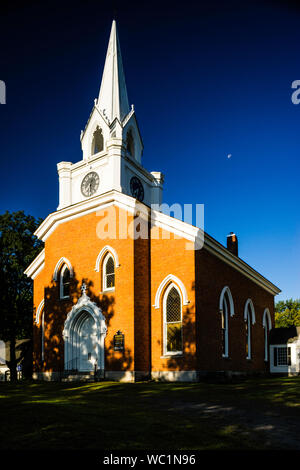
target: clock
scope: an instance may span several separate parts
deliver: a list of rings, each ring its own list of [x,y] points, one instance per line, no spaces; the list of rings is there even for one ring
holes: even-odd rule
[[[132,196],[142,202],[144,198],[144,189],[142,184],[140,180],[135,176],[131,178],[130,183],[130,188]]]
[[[99,186],[99,175],[95,172],[89,172],[83,179],[81,185],[81,190],[82,194],[86,197],[89,197],[93,195],[97,190]]]

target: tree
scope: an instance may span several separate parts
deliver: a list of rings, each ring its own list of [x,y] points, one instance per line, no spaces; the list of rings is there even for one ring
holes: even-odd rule
[[[42,242],[37,239],[33,234],[42,221],[42,219],[36,219],[30,215],[26,215],[21,211],[10,213],[7,210],[4,214],[0,215],[0,298],[1,302],[0,313],[0,339],[10,342],[10,360],[7,366],[10,368],[11,380],[16,380],[17,376],[16,368],[17,364],[15,349],[17,339],[32,338],[32,300],[33,294],[32,281],[24,273],[24,271],[42,249]]]
[[[285,301],[280,301],[276,303],[275,308],[275,327],[277,328],[281,327],[300,326],[300,299],[292,300],[294,299],[289,299]]]

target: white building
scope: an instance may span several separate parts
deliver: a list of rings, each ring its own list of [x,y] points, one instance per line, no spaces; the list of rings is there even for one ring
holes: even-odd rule
[[[270,331],[270,372],[274,373],[292,375],[298,375],[300,372],[300,327],[290,327],[288,328],[276,328]]]

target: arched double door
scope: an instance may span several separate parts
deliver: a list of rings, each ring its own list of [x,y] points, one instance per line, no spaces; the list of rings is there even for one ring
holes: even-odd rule
[[[88,296],[84,294],[68,315],[65,324],[63,334],[65,344],[64,353],[65,351],[64,366],[65,370],[75,370],[81,372],[89,372],[95,369],[104,369],[104,339],[106,335],[106,331],[105,320],[100,308],[93,302],[91,302]]]

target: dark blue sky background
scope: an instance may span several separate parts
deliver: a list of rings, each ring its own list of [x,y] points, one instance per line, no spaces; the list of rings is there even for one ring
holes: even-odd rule
[[[300,105],[293,105],[291,83],[300,78],[300,10],[296,2],[262,1],[154,2],[106,2],[102,1],[68,2],[30,2],[8,5],[3,10],[0,21],[1,56],[0,79],[5,81],[7,89],[7,104],[0,106],[0,147],[1,163],[0,212],[22,210],[37,217],[44,217],[56,210],[58,203],[58,183],[56,164],[61,161],[77,161],[82,158],[79,137],[98,94],[112,19],[116,16],[130,103],[134,103],[144,143],[143,165],[150,171],[162,171],[165,175],[164,203],[205,204],[205,231],[225,245],[227,232],[234,231],[239,237],[239,254],[243,259],[282,289],[279,299],[300,298],[300,220],[299,216],[300,126]]]

